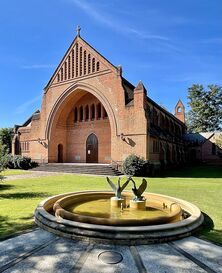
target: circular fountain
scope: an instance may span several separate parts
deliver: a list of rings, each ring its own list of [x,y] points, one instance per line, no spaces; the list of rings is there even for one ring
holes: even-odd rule
[[[130,177],[121,187],[119,178],[117,188],[111,180],[107,178],[108,182],[113,189],[114,193],[110,191],[85,191],[68,193],[51,197],[39,204],[35,213],[35,221],[42,228],[54,233],[65,237],[105,243],[132,244],[144,244],[156,242],[162,242],[180,238],[190,235],[194,231],[203,223],[203,217],[199,209],[192,204],[183,200],[158,194],[144,192],[148,184],[144,178],[141,185],[137,188],[135,182]],[[130,181],[133,182],[133,194],[129,191],[122,192]]]

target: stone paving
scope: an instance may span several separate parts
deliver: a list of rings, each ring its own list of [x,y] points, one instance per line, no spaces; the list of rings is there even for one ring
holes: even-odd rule
[[[41,177],[50,176],[63,175],[62,173],[56,172],[58,173],[54,172],[55,173],[40,171],[27,171],[27,173],[15,175],[4,176],[3,179],[7,181],[9,180],[26,179]]]
[[[222,273],[222,247],[215,245],[212,243],[204,241],[192,236],[184,239],[168,243],[151,245],[127,246],[121,246],[97,244],[90,244],[83,242],[62,238],[47,232],[40,229],[36,229],[28,233],[0,242],[0,272],[10,273],[16,273],[20,272],[29,273],[38,273],[42,272],[47,273],[63,272],[75,273],[79,272],[84,273],[123,273],[127,272],[134,273],[174,273],[178,272],[187,273],[197,273],[201,272],[216,273]]]

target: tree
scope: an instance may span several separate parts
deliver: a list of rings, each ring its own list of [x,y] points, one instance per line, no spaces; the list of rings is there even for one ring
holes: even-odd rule
[[[208,85],[206,90],[203,85],[193,84],[188,90],[188,97],[189,101],[188,103],[191,109],[188,113],[187,121],[188,131],[193,132],[204,132],[222,130],[222,87],[217,85]]]
[[[1,150],[3,154],[11,153],[12,146],[12,142],[13,130],[12,128],[1,128],[0,131],[0,140]]]

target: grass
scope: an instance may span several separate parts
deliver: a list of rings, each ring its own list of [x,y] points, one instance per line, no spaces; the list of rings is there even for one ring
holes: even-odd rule
[[[105,178],[101,177],[69,175],[56,176],[14,180],[0,183],[0,238],[3,238],[16,232],[30,227],[34,225],[33,216],[35,208],[41,200],[49,196],[61,193],[81,190],[98,189],[110,189],[106,182]],[[158,193],[164,194],[184,199],[193,203],[199,207],[205,215],[205,224],[204,229],[198,234],[202,237],[222,244],[222,180],[222,168],[218,167],[205,167],[202,166],[198,167],[187,168],[169,173],[168,176],[160,178],[148,178],[148,191]],[[137,182],[142,179],[136,178]]]
[[[30,173],[30,172],[18,169],[7,169],[2,172],[1,173],[2,176],[6,176],[17,175]]]

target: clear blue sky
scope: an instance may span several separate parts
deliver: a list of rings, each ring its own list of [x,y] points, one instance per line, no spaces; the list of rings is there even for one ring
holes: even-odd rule
[[[187,88],[194,83],[222,85],[222,0],[214,0],[112,0],[108,1],[98,0],[10,0],[1,2],[0,10],[0,127],[12,126],[16,124],[22,124],[35,110],[40,108],[42,91],[76,34],[76,25],[81,25],[81,36],[100,52],[115,65],[122,64],[124,77],[135,84],[141,79],[148,90],[149,96],[172,112],[175,104],[179,98],[187,105]]]

